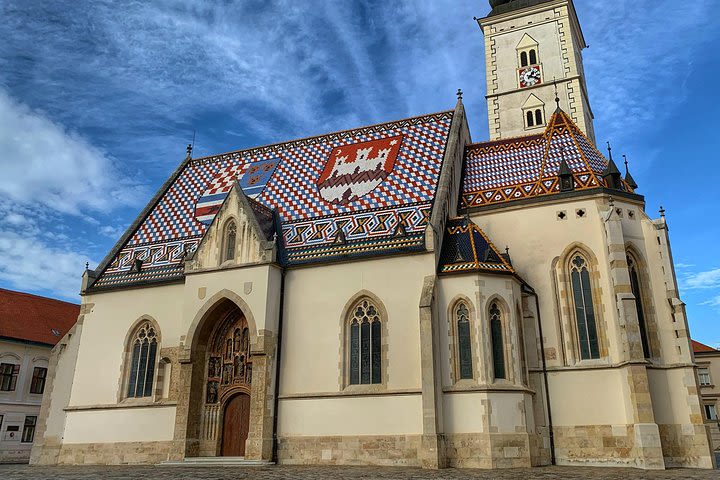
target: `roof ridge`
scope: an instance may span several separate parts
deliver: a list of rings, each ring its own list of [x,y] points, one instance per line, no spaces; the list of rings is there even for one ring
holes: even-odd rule
[[[202,157],[193,158],[192,162],[207,160],[227,155],[236,154],[240,154],[256,150],[283,146],[298,142],[310,140],[319,139],[333,135],[354,132],[363,129],[382,126],[394,123],[445,114],[453,114],[456,109],[447,110],[413,116],[382,122],[359,126],[351,128],[328,132],[321,134],[303,137],[272,143],[262,145],[258,145],[246,148],[213,154]]]
[[[0,292],[7,292],[12,294],[25,296],[53,302],[62,303],[74,306],[80,306],[80,304],[54,298],[35,294],[26,292],[12,290],[0,287]]]

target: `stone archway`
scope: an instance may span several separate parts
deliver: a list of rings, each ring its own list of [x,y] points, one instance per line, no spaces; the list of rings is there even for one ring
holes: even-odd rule
[[[180,460],[186,457],[217,456],[222,455],[224,417],[225,409],[231,398],[241,393],[248,396],[249,410],[248,433],[244,457],[254,460],[270,460],[272,456],[272,442],[273,410],[267,406],[273,404],[271,386],[274,373],[275,336],[267,332],[258,337],[253,317],[246,303],[217,294],[201,309],[192,323],[185,347],[180,357],[179,393],[176,420],[174,446],[172,458]],[[236,349],[235,334],[237,329],[240,336]],[[231,343],[229,355],[227,350]]]

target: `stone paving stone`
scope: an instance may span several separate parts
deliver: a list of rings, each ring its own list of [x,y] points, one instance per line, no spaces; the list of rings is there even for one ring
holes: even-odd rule
[[[506,470],[459,470],[451,469],[432,471],[408,468],[356,467],[320,467],[286,466],[264,467],[175,467],[143,466],[81,466],[41,467],[22,465],[0,465],[0,480],[123,480],[127,479],[188,480],[192,479],[213,480],[247,479],[256,480],[279,480],[283,479],[302,480],[330,479],[335,480],[366,480],[371,479],[394,480],[418,480],[422,479],[443,480],[506,480],[514,479],[529,480],[562,480],[566,479],[605,480],[647,479],[652,480],[719,480],[719,471],[703,470],[682,470],[646,471],[631,469],[558,467]]]

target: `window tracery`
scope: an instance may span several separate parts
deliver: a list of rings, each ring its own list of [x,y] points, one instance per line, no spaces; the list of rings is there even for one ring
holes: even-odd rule
[[[234,312],[231,317],[220,323],[213,336],[213,340],[209,346],[206,388],[206,404],[218,404],[224,392],[238,386],[250,386],[252,379],[252,365],[250,357],[249,331],[245,317],[241,314]]]
[[[507,379],[506,371],[502,318],[502,312],[495,301],[490,305],[489,313],[493,360],[493,370],[495,379]]]
[[[594,303],[593,300],[591,283],[587,260],[583,256],[578,253],[573,256],[570,265],[570,272],[576,321],[577,334],[581,359],[583,360],[600,358],[600,353]]]
[[[152,396],[153,392],[153,385],[158,345],[158,336],[156,331],[150,321],[144,321],[136,330],[134,334],[131,338],[131,357],[127,393],[127,398],[139,398]]]
[[[349,320],[349,385],[382,384],[381,352],[382,348],[382,328],[380,314],[377,307],[370,299],[364,298],[358,302],[351,312],[351,316]]]
[[[471,340],[471,330],[469,316],[469,310],[467,306],[464,302],[459,302],[455,309],[458,352],[458,365],[459,377],[461,380],[466,379],[473,379],[472,353]]]
[[[236,222],[232,221],[226,226],[225,237],[225,245],[224,252],[223,261],[232,260],[235,258],[236,247],[237,231],[237,227]]]

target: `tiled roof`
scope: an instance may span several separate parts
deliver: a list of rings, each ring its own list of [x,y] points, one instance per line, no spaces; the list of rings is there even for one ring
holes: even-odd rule
[[[532,197],[556,194],[560,192],[558,173],[563,159],[567,162],[573,174],[575,190],[591,189],[606,185],[601,175],[609,163],[592,143],[579,129],[565,112],[556,110],[543,134],[494,141],[471,145],[466,148],[462,203],[467,208],[496,204]],[[624,181],[623,190],[633,192]]]
[[[439,274],[446,274],[472,272],[507,273],[515,273],[512,266],[478,226],[467,218],[449,219],[448,221],[440,259]]]
[[[285,259],[290,265],[321,261],[330,261],[360,255],[373,255],[424,249],[424,230],[428,224],[454,112],[449,111],[279,144],[186,161],[115,255],[99,268],[99,277],[92,288],[97,288],[182,278],[182,261],[186,254],[195,250],[235,181],[239,181],[244,193],[266,211],[276,210],[280,220]],[[142,273],[135,273],[131,270],[137,258],[143,261]]]
[[[697,353],[720,353],[717,349],[711,347],[703,344],[694,340],[691,340],[692,347],[694,352]]]
[[[51,345],[55,345],[77,321],[80,309],[79,305],[57,300],[24,293],[0,289],[0,337],[29,341]]]

